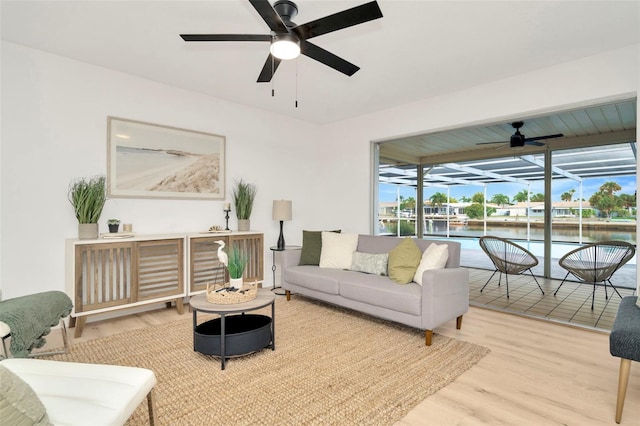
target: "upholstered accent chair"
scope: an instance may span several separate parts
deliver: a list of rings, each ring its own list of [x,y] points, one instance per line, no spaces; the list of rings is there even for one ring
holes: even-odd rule
[[[2,424],[12,424],[98,426],[124,425],[136,409],[146,398],[148,403],[149,421],[151,425],[157,424],[153,389],[157,382],[155,375],[151,370],[135,367],[67,362],[28,358],[11,358],[0,361],[0,419]]]
[[[621,300],[610,335],[610,352],[612,356],[621,358],[620,362],[619,379],[615,419],[616,423],[620,423],[622,415],[626,394],[631,364],[632,361],[640,361],[640,306],[637,301],[638,296],[627,296]]]

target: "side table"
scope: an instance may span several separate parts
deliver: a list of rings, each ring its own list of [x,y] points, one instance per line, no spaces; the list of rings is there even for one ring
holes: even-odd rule
[[[221,369],[225,370],[226,358],[230,356],[247,354],[268,347],[275,351],[275,296],[268,289],[259,288],[255,299],[245,302],[233,304],[216,304],[208,301],[205,292],[194,296],[189,300],[193,311],[193,328],[194,350],[202,353],[221,357]],[[198,324],[197,319],[197,312],[217,314],[221,317]],[[245,314],[245,312],[256,310],[271,305],[271,318],[266,316]]]
[[[287,250],[299,250],[303,247],[295,245],[287,245],[282,249],[275,246],[269,247],[272,252],[272,265],[273,283],[271,291],[272,291],[277,295],[283,295],[286,293],[277,293],[276,290],[281,288],[281,286],[276,286],[276,252],[281,252]]]

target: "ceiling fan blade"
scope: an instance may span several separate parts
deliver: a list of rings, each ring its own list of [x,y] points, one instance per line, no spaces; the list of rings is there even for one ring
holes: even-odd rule
[[[480,145],[497,144],[506,144],[510,142],[508,141],[501,141],[499,142],[488,142],[476,143],[476,145]]]
[[[383,17],[382,13],[376,1],[374,1],[340,12],[297,26],[292,29],[300,38],[307,39],[366,22]]]
[[[565,135],[561,134],[555,134],[551,135],[548,135],[535,137],[525,138],[525,143],[528,142],[533,141],[550,139],[555,138],[562,137]]]
[[[526,145],[535,146],[542,146],[546,145],[544,143],[530,140],[525,140],[524,144]]]
[[[270,53],[261,71],[257,81],[259,83],[270,82],[281,61],[281,59],[274,57]]]
[[[332,68],[349,76],[351,76],[361,68],[347,61],[324,49],[304,40],[300,40],[301,53]]]
[[[263,35],[241,34],[180,34],[183,40],[187,42],[200,42],[223,41],[266,41],[270,42],[272,39],[271,35]]]
[[[273,32],[282,32],[287,33],[289,32],[286,26],[279,15],[273,8],[268,0],[248,0],[251,4]]]

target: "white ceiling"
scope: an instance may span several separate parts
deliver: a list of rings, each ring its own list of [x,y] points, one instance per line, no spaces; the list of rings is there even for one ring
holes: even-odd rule
[[[271,85],[255,82],[268,53],[268,44],[257,42],[231,43],[184,43],[178,33],[239,33],[268,34],[268,28],[247,0],[187,1],[1,1],[2,39],[156,81],[317,123],[328,123],[400,105],[629,45],[639,42],[640,1],[426,1],[379,0],[384,18],[315,38],[314,43],[361,67],[353,77],[347,77],[307,57],[281,64]],[[293,21],[300,24],[367,2],[361,1],[298,0],[299,15]],[[295,109],[296,91],[299,106]]]

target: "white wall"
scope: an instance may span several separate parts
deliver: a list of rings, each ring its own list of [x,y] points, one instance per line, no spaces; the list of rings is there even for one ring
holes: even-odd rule
[[[77,237],[77,222],[67,198],[67,187],[72,178],[106,173],[107,115],[115,116],[218,134],[226,136],[227,159],[227,200],[231,200],[230,189],[235,179],[241,178],[258,186],[257,199],[251,219],[253,229],[265,232],[265,270],[270,273],[270,246],[276,244],[279,228],[271,219],[272,199],[293,199],[294,221],[285,225],[287,244],[301,243],[301,227],[314,223],[313,216],[321,210],[321,200],[309,196],[317,191],[316,180],[300,178],[317,175],[315,159],[317,147],[317,126],[293,119],[186,91],[10,43],[2,42],[2,135],[0,177],[1,189],[1,287],[6,298],[48,290],[64,290],[65,271],[64,248],[65,239]],[[101,232],[105,232],[107,218],[116,217],[133,224],[137,233],[199,232],[215,224],[224,225],[223,201],[136,199],[113,198],[108,200],[100,220]],[[236,219],[233,211],[229,226],[236,230]],[[271,285],[270,274],[265,274],[266,284]]]
[[[293,199],[294,220],[284,226],[287,244],[300,244],[300,230],[340,228],[347,232],[370,233],[371,185],[370,142],[402,135],[500,121],[638,93],[638,45],[629,47],[462,91],[321,127],[174,88],[4,42],[2,46],[2,132],[1,175],[2,195],[0,284],[7,298],[43,290],[64,288],[64,239],[76,236],[76,222],[66,198],[66,188],[71,178],[106,172],[106,116],[111,115],[225,135],[227,139],[227,188],[236,176],[257,183],[259,190],[251,227],[265,232],[265,246],[271,246],[277,240],[278,226],[271,219],[271,200],[279,198]],[[222,202],[109,199],[101,220],[102,227],[108,217],[116,216],[133,223],[139,233],[205,230],[211,224],[223,224]],[[270,277],[270,253],[266,248],[265,277]]]

